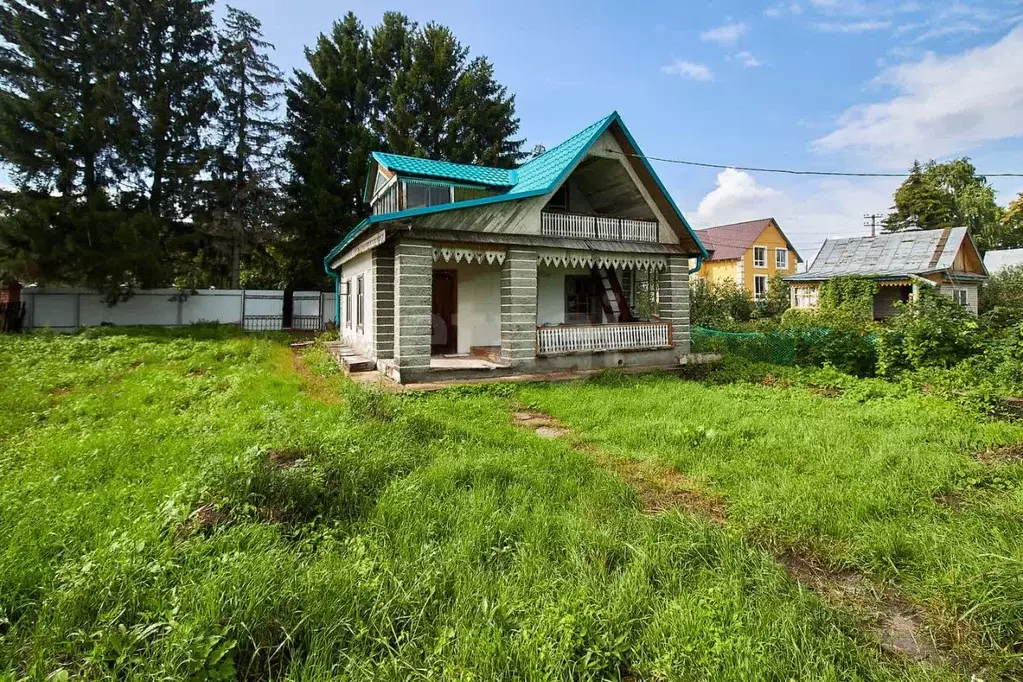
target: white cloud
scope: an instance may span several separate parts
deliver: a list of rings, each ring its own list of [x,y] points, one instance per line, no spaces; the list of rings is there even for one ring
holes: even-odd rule
[[[787,11],[794,16],[797,16],[801,14],[803,10],[802,6],[798,3],[794,2],[787,4],[784,2],[780,2],[767,8],[763,12],[763,16],[770,18],[779,18]]]
[[[815,27],[820,31],[836,33],[859,33],[880,30],[891,27],[892,22],[887,20],[881,21],[873,21],[845,22],[818,22]]]
[[[713,80],[713,72],[705,65],[682,59],[675,59],[672,63],[661,67],[662,72],[670,75],[674,75],[699,81],[709,81]]]
[[[733,56],[735,59],[741,62],[744,67],[749,68],[755,68],[763,65],[763,62],[759,60],[749,51],[742,51]]]
[[[783,10],[783,6],[779,5],[775,5],[764,10],[763,13],[764,16],[770,18],[777,18],[781,16]]]
[[[902,64],[882,71],[875,80],[876,84],[894,88],[896,95],[887,101],[852,106],[839,117],[835,131],[814,141],[814,149],[823,152],[844,150],[865,153],[890,166],[903,167],[914,158],[932,158],[966,151],[978,144],[1023,136],[1023,58],[1023,27],[1018,27],[997,42],[954,55],[939,57],[930,52],[917,62]]]
[[[736,40],[747,32],[748,28],[746,24],[741,22],[730,23],[714,28],[705,31],[700,34],[700,40],[714,42],[723,45],[733,44]]]
[[[786,189],[762,185],[751,173],[728,168],[718,174],[716,187],[703,197],[696,210],[685,214],[696,228],[774,216],[808,265],[826,238],[862,235],[867,233],[862,224],[863,213],[885,212],[892,203],[892,195],[899,182],[897,178],[849,179],[845,178],[803,179],[792,180]]]
[[[695,216],[695,221],[702,226],[731,222],[759,217],[755,215],[758,205],[762,205],[767,200],[779,195],[778,190],[760,186],[749,173],[728,167],[717,174],[717,186],[700,201]],[[749,217],[731,219],[740,214]]]

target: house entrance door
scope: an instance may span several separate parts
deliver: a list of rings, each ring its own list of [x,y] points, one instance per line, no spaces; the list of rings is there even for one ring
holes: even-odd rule
[[[457,285],[456,272],[448,270],[435,270],[433,274],[432,299],[432,331],[431,354],[451,354],[457,352],[457,329],[456,325]]]

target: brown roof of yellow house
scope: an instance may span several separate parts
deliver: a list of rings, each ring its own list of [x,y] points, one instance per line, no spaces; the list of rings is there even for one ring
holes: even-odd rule
[[[700,240],[711,253],[708,261],[715,261],[732,260],[742,258],[744,253],[753,246],[755,242],[762,232],[773,223],[778,229],[784,239],[789,250],[793,252],[797,263],[802,261],[801,257],[772,217],[750,221],[728,224],[701,229],[696,231]]]

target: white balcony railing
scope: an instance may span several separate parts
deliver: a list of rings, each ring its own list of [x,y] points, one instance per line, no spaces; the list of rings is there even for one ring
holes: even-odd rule
[[[589,352],[656,349],[671,347],[673,342],[671,322],[637,322],[588,325],[567,325],[537,328],[537,355],[542,356]]]
[[[658,225],[657,221],[568,213],[551,212],[545,211],[541,215],[541,234],[556,237],[581,238],[620,241],[658,242]]]

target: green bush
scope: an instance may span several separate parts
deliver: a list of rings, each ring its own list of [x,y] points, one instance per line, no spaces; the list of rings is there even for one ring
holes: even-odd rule
[[[916,370],[927,367],[950,367],[981,350],[980,323],[965,308],[948,297],[929,289],[922,289],[917,301],[896,304],[901,310],[896,316],[886,321],[877,334],[878,372],[883,376],[892,377],[904,370]]]
[[[733,280],[727,279],[717,282],[709,282],[703,278],[695,279],[690,287],[690,310],[692,325],[697,326],[719,329],[731,323],[748,321],[754,316],[755,306],[750,292],[737,286]]]

